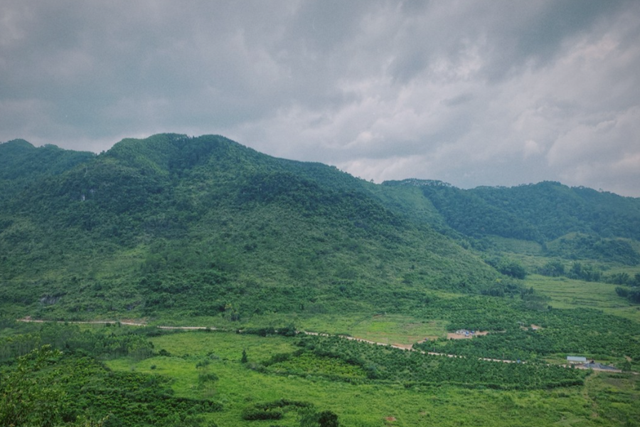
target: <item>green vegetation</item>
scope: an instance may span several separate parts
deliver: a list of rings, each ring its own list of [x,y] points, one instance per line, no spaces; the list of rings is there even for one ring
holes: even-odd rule
[[[100,155],[62,150],[52,146],[37,148],[22,140],[0,145],[0,368],[0,425],[308,426],[459,425],[637,425],[639,390],[636,372],[640,371],[640,200],[551,182],[515,187],[462,190],[437,181],[408,180],[374,185],[324,165],[271,158],[219,136],[190,137],[165,133],[142,140],[126,139]],[[567,355],[579,355],[620,368],[623,372],[598,372],[563,367]],[[199,331],[179,332],[156,328],[162,325],[207,326]],[[26,316],[60,323],[15,322]],[[125,326],[130,318],[149,326]],[[75,323],[103,319],[107,324]]]
[[[23,140],[13,140],[0,145],[0,206],[6,201],[17,194],[26,187],[44,178],[51,176],[56,176],[74,168],[78,165],[89,161],[96,156],[92,153],[64,150],[52,145],[47,145],[37,148]]]
[[[627,298],[627,299],[633,303],[640,304],[640,290],[635,289],[631,290],[619,287],[616,287],[616,292],[619,296]]]
[[[353,312],[401,314],[416,308],[430,291],[499,295],[519,293],[520,283],[501,280],[499,273],[520,281],[532,272],[516,258],[502,255],[509,246],[495,240],[495,236],[524,239],[540,248],[537,256],[566,257],[576,262],[565,270],[569,276],[589,280],[604,280],[597,270],[589,270],[583,259],[634,265],[640,258],[632,240],[640,209],[637,200],[549,183],[511,188],[462,190],[440,183],[413,180],[377,186],[352,177],[332,167],[277,159],[261,154],[219,136],[190,137],[165,133],[142,140],[124,140],[97,157],[51,148],[36,149],[25,142],[13,142],[0,145],[6,153],[20,152],[6,157],[6,181],[22,191],[9,192],[0,209],[0,304],[6,312],[46,319],[92,319],[96,317],[217,317],[234,321],[277,312],[311,315]],[[32,174],[18,174],[21,164],[39,164],[49,150],[60,159]]]
[[[18,334],[14,333],[5,337],[0,337],[0,361],[7,361],[19,356],[22,356],[43,346],[49,345],[61,350],[105,359],[126,356],[143,359],[152,354],[153,350],[146,338],[161,333],[155,328],[143,328],[131,329],[108,325],[95,331],[83,329],[76,325],[52,324],[45,324],[41,327],[37,325],[25,325],[16,330],[23,332]],[[4,324],[10,324],[10,319],[4,319]]]
[[[571,188],[556,182],[545,182],[508,188],[504,187],[480,187],[469,190],[462,190],[439,181],[405,180],[401,181],[384,182],[388,186],[412,186],[421,188],[424,194],[442,215],[449,226],[468,236],[483,236],[492,235],[529,241],[545,242],[559,238],[570,233],[583,233],[596,238],[594,243],[613,237],[626,238],[640,240],[640,203],[637,199],[620,197],[612,193],[600,192],[583,187]],[[610,249],[618,250],[618,246],[614,243],[611,248],[605,243],[603,248],[593,248],[595,252],[607,253]]]
[[[393,309],[395,294],[418,294],[429,288],[476,294],[498,275],[476,255],[423,223],[415,222],[388,207],[368,191],[369,185],[327,166],[284,161],[265,156],[220,137],[189,138],[178,135],[158,135],[145,140],[123,140],[107,152],[60,175],[37,180],[11,199],[0,213],[7,225],[0,234],[0,281],[0,300],[14,312],[39,318],[84,319],[99,316],[217,316],[238,319],[264,313],[289,312],[314,313]]]
[[[461,386],[500,389],[518,389],[562,387],[583,384],[584,372],[553,366],[535,364],[505,363],[481,360],[474,357],[453,358],[375,345],[333,337],[311,337],[302,338],[300,345],[318,356],[338,359],[362,368],[371,380],[401,381],[406,387],[417,385],[447,383]],[[305,362],[301,361],[292,372],[302,368]],[[293,357],[294,362],[301,358],[304,354]]]
[[[606,315],[597,310],[576,309],[574,310],[554,310],[533,316],[521,316],[524,321],[519,323],[526,326],[516,327],[467,340],[442,340],[416,345],[417,348],[433,351],[468,356],[530,361],[541,360],[557,355],[581,354],[593,359],[610,362],[619,366],[628,358],[636,361],[640,360],[640,344],[637,339],[638,330],[634,322],[614,316]],[[536,325],[535,330],[530,325]]]
[[[16,369],[4,374],[2,380],[2,392],[0,402],[0,424],[8,426],[14,425],[35,424],[50,426],[55,424],[61,419],[59,404],[61,393],[56,383],[56,377],[60,374],[59,370],[45,372],[48,365],[54,364],[61,354],[59,351],[54,351],[47,347],[43,347],[28,356],[24,356],[18,359]]]
[[[69,425],[81,425],[84,417],[103,426],[130,426],[181,425],[185,422],[201,425],[193,415],[221,410],[222,406],[212,401],[174,396],[167,378],[128,372],[113,372],[94,360],[76,355],[64,355],[58,350],[51,350],[49,346],[44,346],[18,359],[17,366],[7,370],[0,386],[2,397],[0,401],[0,422],[6,426],[37,425],[46,426]]]
[[[548,425],[570,419],[583,425],[632,425],[640,414],[636,404],[638,379],[636,375],[585,371],[533,363],[505,363],[427,355],[333,337],[291,337],[198,331],[170,333],[147,337],[155,353],[143,359],[130,356],[109,358],[105,364],[75,352],[61,354],[45,347],[24,356],[32,368],[20,370],[19,365],[4,365],[0,390],[17,383],[25,394],[54,393],[45,400],[55,414],[52,425],[83,425],[83,420],[101,421],[105,425],[203,426],[222,425],[250,426],[260,422],[255,419],[271,419],[284,426],[315,425],[337,421],[343,426],[383,426],[393,417],[395,424],[410,426],[427,422],[447,426],[471,422],[496,425]],[[94,326],[84,331],[98,335],[114,327]],[[23,401],[29,405],[44,403],[41,394]],[[200,378],[205,372],[213,379],[204,387]],[[239,360],[245,347],[250,363],[244,364]],[[40,387],[28,390],[23,384],[36,381]],[[62,336],[72,326],[59,325],[57,329]],[[47,360],[40,368],[33,365],[36,360]],[[30,411],[35,417],[46,412]]]
[[[564,236],[546,244],[547,256],[560,256],[567,259],[589,259],[608,262],[607,261],[628,265],[637,265],[640,261],[640,255],[632,246],[628,240],[620,239],[609,239],[590,236],[577,233]]]

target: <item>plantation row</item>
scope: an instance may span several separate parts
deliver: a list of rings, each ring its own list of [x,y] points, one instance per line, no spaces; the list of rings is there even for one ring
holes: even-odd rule
[[[299,346],[321,358],[335,358],[352,365],[358,366],[364,370],[369,379],[401,382],[408,386],[419,384],[451,384],[469,387],[484,387],[498,389],[529,389],[573,386],[583,384],[586,372],[562,367],[531,363],[523,364],[485,361],[474,358],[458,358],[430,355],[415,351],[406,351],[386,346],[378,346],[338,337],[306,336],[300,339]],[[305,359],[301,355],[296,357],[303,363]],[[295,364],[296,358],[292,358],[288,363]]]
[[[496,298],[460,298],[447,301],[446,306],[450,310],[425,310],[425,315],[450,320],[449,330],[463,329],[493,331],[490,335],[476,337],[470,340],[440,340],[416,345],[420,349],[467,356],[497,358],[515,360],[535,360],[538,356],[577,354],[594,357],[623,361],[630,357],[635,365],[640,361],[640,343],[637,338],[640,334],[640,327],[633,321],[616,316],[605,314],[598,310],[580,308],[571,310],[553,309],[542,311],[518,309],[519,303],[509,304],[509,300],[503,300]],[[532,324],[539,326],[538,330],[530,330]]]

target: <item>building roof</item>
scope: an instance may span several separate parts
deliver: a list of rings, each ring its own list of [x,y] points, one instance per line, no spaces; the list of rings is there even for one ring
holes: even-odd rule
[[[567,356],[567,361],[574,362],[585,362],[587,361],[586,357],[576,356]]]

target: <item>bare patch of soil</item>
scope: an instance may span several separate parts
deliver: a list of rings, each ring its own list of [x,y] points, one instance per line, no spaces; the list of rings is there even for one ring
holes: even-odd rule
[[[488,334],[488,331],[477,331],[473,334],[464,335],[466,334],[447,333],[447,338],[449,339],[469,339],[474,337],[475,336],[483,336]]]

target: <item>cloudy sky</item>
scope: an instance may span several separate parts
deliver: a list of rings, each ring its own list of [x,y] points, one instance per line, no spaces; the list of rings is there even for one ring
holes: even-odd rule
[[[220,134],[272,156],[331,164],[352,174],[375,182],[412,177],[443,180],[464,188],[482,185],[513,185],[552,180],[640,197],[640,2],[611,0],[346,1],[342,0],[135,1],[3,0],[0,5],[0,142],[20,137],[38,145],[49,143],[66,148],[101,152],[125,137],[145,137],[155,133]]]

